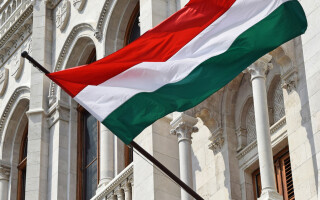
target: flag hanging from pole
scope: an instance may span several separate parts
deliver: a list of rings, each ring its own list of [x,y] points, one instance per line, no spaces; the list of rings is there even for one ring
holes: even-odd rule
[[[124,142],[128,144],[145,128],[158,119],[174,111],[183,111],[195,106],[228,83],[247,67],[259,58],[291,39],[304,33],[307,27],[307,21],[303,9],[297,0],[191,0],[186,6],[127,46],[120,50],[94,63],[48,74],[49,78],[53,80]]]

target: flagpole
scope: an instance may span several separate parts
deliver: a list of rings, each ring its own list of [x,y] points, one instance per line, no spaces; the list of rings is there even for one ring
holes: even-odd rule
[[[137,150],[137,151],[145,157],[161,170],[187,192],[193,197],[197,200],[205,200],[200,196],[193,190],[175,175],[168,169],[156,159],[146,151],[139,145],[135,142],[133,141],[128,145],[130,146]],[[46,75],[50,73],[47,69],[46,69],[29,55],[26,51],[25,51],[21,53],[21,55],[24,59],[25,58],[30,61],[33,65],[33,66],[37,68]]]
[[[155,165],[174,181],[187,192],[197,200],[205,200],[200,196],[192,189],[187,185],[180,179],[175,175],[168,169],[156,159],[146,151],[139,145],[135,142],[133,141],[128,145],[131,146],[134,148],[145,157]]]

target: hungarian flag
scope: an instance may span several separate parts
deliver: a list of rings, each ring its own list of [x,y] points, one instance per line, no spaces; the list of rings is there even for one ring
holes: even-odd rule
[[[124,142],[128,144],[145,128],[160,118],[174,111],[183,111],[195,106],[228,83],[247,67],[259,58],[291,39],[304,33],[307,27],[307,21],[303,10],[297,0],[191,0],[186,6],[127,46],[120,50],[94,63],[48,74],[48,77],[59,85],[81,105],[106,126]]]

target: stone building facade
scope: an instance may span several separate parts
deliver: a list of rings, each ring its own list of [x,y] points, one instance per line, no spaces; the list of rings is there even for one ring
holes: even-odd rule
[[[112,53],[130,43],[138,36],[158,24],[187,3],[187,0],[0,0],[0,200],[15,199],[41,200],[48,199],[70,200],[77,199],[159,200],[192,199],[166,176],[137,153],[133,152],[43,74],[19,56],[25,50],[50,71],[57,71],[92,62]],[[182,113],[173,113],[159,120],[142,132],[135,140],[139,144],[199,193],[205,200],[218,199],[251,200],[256,199],[283,199],[312,200],[319,199],[320,141],[320,25],[320,2],[316,0],[306,0],[301,2],[307,16],[309,27],[305,34],[290,41],[261,58],[222,89],[197,106]]]

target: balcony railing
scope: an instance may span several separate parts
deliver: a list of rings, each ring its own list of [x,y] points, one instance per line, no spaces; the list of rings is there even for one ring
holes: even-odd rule
[[[107,185],[100,189],[98,189],[98,193],[90,200],[132,200],[133,188],[133,163],[132,163],[127,167],[119,174],[109,183]]]

